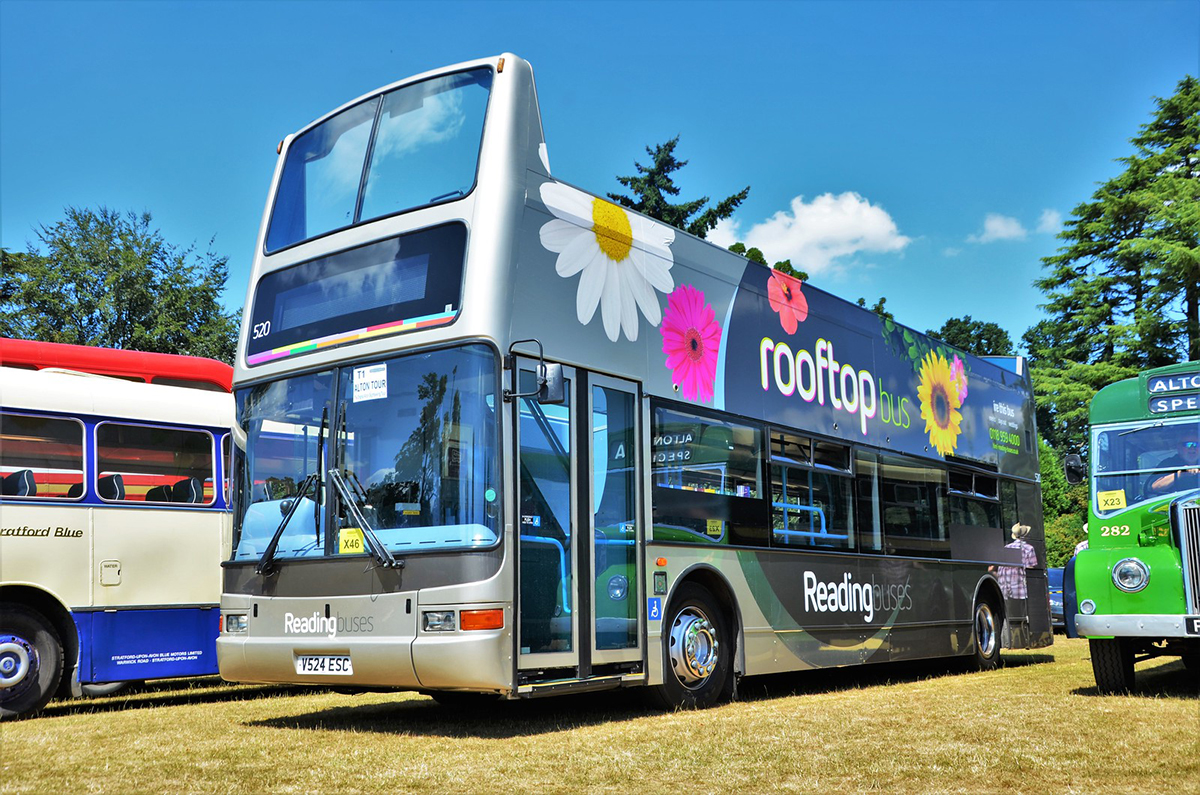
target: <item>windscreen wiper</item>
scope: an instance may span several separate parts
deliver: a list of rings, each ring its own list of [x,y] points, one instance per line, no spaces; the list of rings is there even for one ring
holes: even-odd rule
[[[328,406],[323,411],[317,439],[317,469],[306,476],[258,563],[255,570],[258,575],[268,575],[274,572],[273,560],[279,542],[286,527],[297,511],[304,496],[310,487],[314,487],[314,521],[316,537],[320,541],[320,511],[322,444],[328,422]]]
[[[359,502],[366,503],[366,495],[356,477],[348,484],[338,468],[330,468],[328,472],[329,481],[334,487],[354,520],[362,531],[365,545],[372,556],[385,568],[402,568],[405,562],[396,560],[389,549],[379,540],[373,527],[359,508]]]
[[[286,527],[297,511],[304,496],[308,491],[318,480],[318,472],[314,471],[308,475],[302,483],[277,529],[255,568],[256,573],[260,575],[268,575],[274,572],[273,559],[279,542]]]

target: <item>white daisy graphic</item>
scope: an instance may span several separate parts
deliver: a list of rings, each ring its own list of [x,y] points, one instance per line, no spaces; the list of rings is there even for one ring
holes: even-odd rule
[[[638,309],[653,327],[661,322],[661,309],[655,292],[670,293],[674,288],[671,245],[676,237],[673,229],[629,212],[617,205],[556,182],[546,182],[540,188],[540,197],[556,218],[541,226],[540,239],[545,249],[557,253],[556,272],[565,279],[581,273],[577,291],[576,309],[579,321],[586,326],[591,321],[599,304],[605,333],[615,343],[623,331],[628,340],[637,341],[639,328]]]

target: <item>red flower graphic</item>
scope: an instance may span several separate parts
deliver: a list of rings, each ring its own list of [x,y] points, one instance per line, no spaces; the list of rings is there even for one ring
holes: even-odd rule
[[[790,335],[795,333],[799,323],[804,321],[808,314],[808,302],[802,291],[802,281],[784,273],[773,269],[768,284],[768,296],[771,308],[779,314],[781,324],[785,332]]]

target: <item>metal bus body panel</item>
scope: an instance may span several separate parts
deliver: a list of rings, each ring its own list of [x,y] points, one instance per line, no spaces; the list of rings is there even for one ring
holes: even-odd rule
[[[972,647],[970,607],[982,582],[995,582],[988,572],[996,563],[947,561],[850,554],[811,553],[743,548],[696,547],[676,544],[648,544],[647,560],[653,571],[666,571],[669,586],[664,605],[680,582],[702,569],[720,577],[731,589],[739,621],[739,649],[744,659],[744,674],[749,675],[968,654]],[[1045,640],[1028,630],[1026,617],[1007,615],[1009,631],[1025,639],[1021,646],[1046,645]],[[658,556],[668,559],[665,568],[653,565]],[[663,628],[651,624],[652,635]],[[869,602],[863,602],[869,588]]]
[[[211,675],[219,672],[213,639],[218,636],[220,612],[215,604],[202,607],[179,607],[127,610],[77,610],[72,615],[80,637],[79,681],[83,683]]]
[[[284,682],[312,684],[335,684],[415,688],[420,686],[412,664],[411,648],[417,628],[416,591],[382,594],[361,594],[350,596],[286,597],[223,595],[222,616],[238,613],[249,616],[245,633],[222,632],[217,641],[217,653],[221,677],[231,681]],[[297,673],[296,658],[301,655],[350,655],[354,676]]]
[[[50,593],[65,609],[91,605],[93,581],[98,575],[92,563],[92,507],[83,505],[41,504],[0,501],[0,526],[6,533],[0,540],[0,583],[6,586],[27,586]],[[30,532],[38,535],[7,535],[9,533]]]

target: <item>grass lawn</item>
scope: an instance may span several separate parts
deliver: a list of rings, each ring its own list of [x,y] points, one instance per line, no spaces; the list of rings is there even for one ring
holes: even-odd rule
[[[483,712],[452,711],[416,694],[341,695],[325,691],[226,685],[214,679],[153,684],[110,698],[54,702],[41,715],[0,725],[0,792],[293,792],[392,791],[567,792],[742,791],[1195,792],[1200,778],[1200,682],[1174,658],[1140,664],[1136,694],[1102,697],[1095,690],[1085,641],[1060,639],[1050,649],[1005,655],[1005,668],[991,673],[950,673],[945,666],[891,665],[743,680],[738,701],[703,712],[659,713],[643,707],[634,691],[504,704]]]

